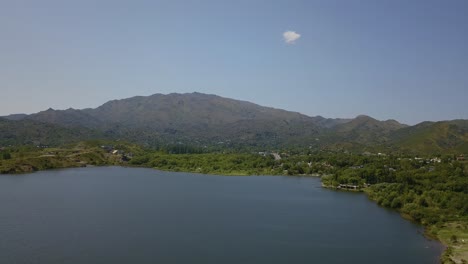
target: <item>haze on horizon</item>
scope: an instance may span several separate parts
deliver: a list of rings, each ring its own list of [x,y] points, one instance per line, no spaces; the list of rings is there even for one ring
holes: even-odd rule
[[[142,95],[196,92],[212,94],[302,113],[313,116],[336,117],[353,117],[364,113],[380,120],[393,119],[409,124],[430,120],[468,119],[468,2],[463,0],[443,1],[424,0],[406,1],[284,1],[193,1],[31,1],[9,1],[0,2],[0,66],[1,94],[0,115],[37,112],[51,107],[56,109],[96,107],[110,100]]]

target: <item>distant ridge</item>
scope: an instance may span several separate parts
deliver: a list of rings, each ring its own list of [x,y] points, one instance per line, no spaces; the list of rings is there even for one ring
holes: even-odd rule
[[[58,110],[50,109],[29,115],[22,114],[6,116],[2,122],[11,127],[15,124],[33,127],[37,130],[51,130],[50,125],[56,126],[57,131],[64,133],[79,131],[81,136],[71,133],[70,140],[99,136],[115,139],[119,138],[150,146],[165,144],[183,144],[237,148],[250,148],[259,149],[281,147],[296,147],[322,149],[326,148],[349,149],[359,151],[371,149],[400,149],[425,152],[468,152],[467,120],[462,120],[435,122],[426,122],[413,126],[408,126],[393,120],[380,121],[365,115],[360,115],[353,119],[326,118],[319,116],[312,117],[295,112],[258,105],[250,102],[231,99],[213,95],[198,93],[189,93],[183,94],[173,93],[167,95],[157,94],[110,101],[94,109],[76,109]],[[4,135],[0,135],[0,142],[12,142],[10,133],[7,141]],[[41,128],[39,124],[50,124]],[[41,136],[40,141],[48,140]]]
[[[10,114],[12,115],[4,116],[2,118],[10,120],[21,120],[28,116],[27,114]]]

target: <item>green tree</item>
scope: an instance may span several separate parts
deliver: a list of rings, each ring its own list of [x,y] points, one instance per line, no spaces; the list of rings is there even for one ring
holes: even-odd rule
[[[8,160],[11,159],[11,154],[8,152],[4,152],[2,156],[2,157],[4,160]]]

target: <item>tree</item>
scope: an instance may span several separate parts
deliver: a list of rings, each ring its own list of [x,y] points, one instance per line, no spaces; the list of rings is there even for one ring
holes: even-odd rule
[[[4,152],[2,156],[2,157],[4,160],[8,160],[11,159],[11,154],[8,152]]]

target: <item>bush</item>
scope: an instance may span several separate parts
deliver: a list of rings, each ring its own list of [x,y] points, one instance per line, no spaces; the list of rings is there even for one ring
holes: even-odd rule
[[[11,154],[7,152],[5,152],[2,154],[2,158],[5,160],[7,160],[11,159]]]
[[[456,235],[452,235],[450,238],[450,241],[453,243],[457,243],[458,241],[457,236]]]

